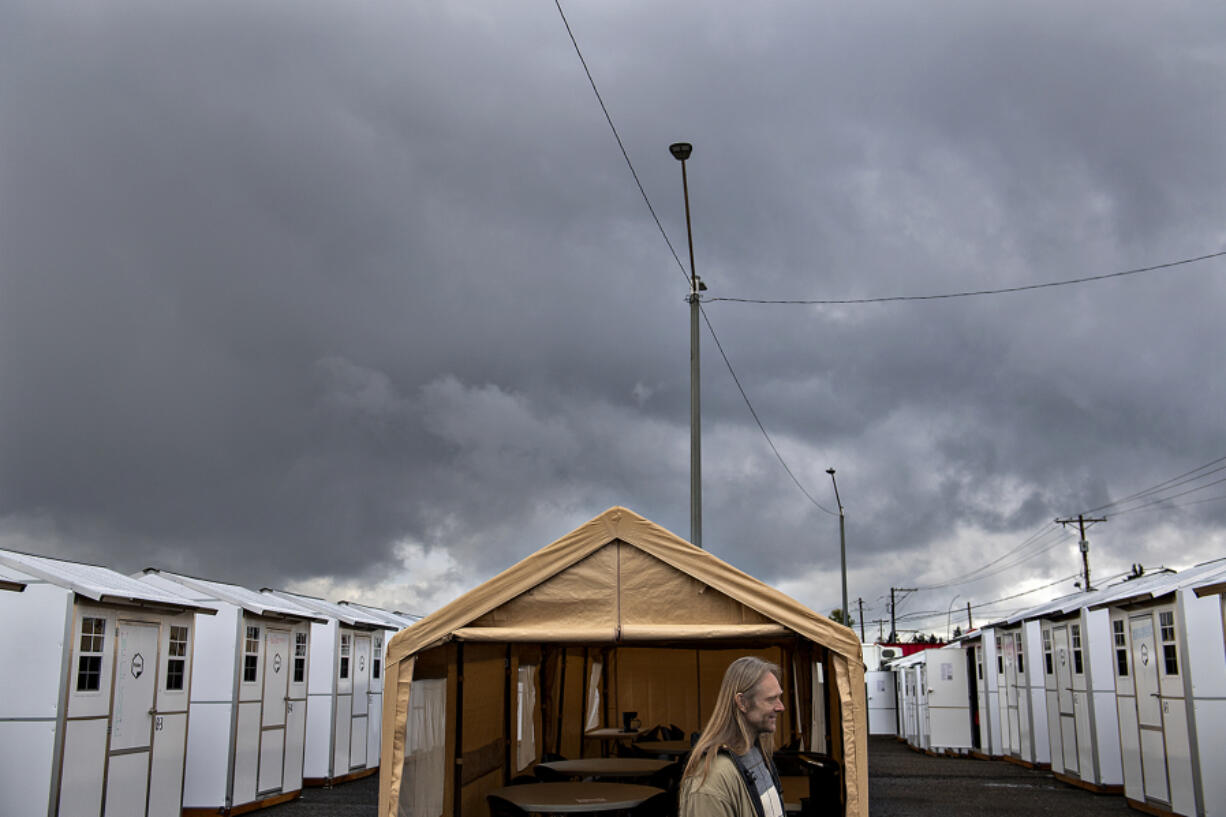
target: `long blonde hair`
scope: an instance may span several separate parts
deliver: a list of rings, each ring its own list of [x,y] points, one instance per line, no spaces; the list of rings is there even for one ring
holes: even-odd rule
[[[760,682],[770,673],[781,680],[781,670],[776,664],[754,656],[744,656],[733,661],[726,671],[710,718],[692,749],[682,779],[697,775],[704,780],[709,773],[714,758],[721,746],[726,746],[738,755],[748,752],[753,741],[753,732],[746,723],[744,714],[736,704],[737,693],[752,698]],[[764,732],[757,735],[757,742],[765,757],[769,758],[773,747],[773,733]]]

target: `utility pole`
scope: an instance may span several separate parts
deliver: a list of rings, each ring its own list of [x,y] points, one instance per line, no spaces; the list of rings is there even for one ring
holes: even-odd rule
[[[686,161],[692,153],[692,144],[680,142],[670,145],[670,152],[682,165],[683,188],[690,262],[690,291],[687,299],[690,305],[690,392],[691,428],[691,543],[702,548],[701,485],[701,422],[700,399],[700,343],[699,320],[700,307],[699,292],[707,288],[695,274],[694,257],[686,166]]]
[[[878,619],[873,622],[878,623],[879,627],[879,642],[884,640],[884,627],[885,619]]]
[[[891,596],[890,607],[890,616],[891,630],[895,640],[897,640],[896,617],[895,609],[896,609],[895,595],[896,591],[901,592],[914,592],[916,588],[897,588],[891,587],[890,592]]]
[[[859,606],[859,617],[861,636],[861,642],[864,643],[865,641],[864,618],[863,613],[863,599],[858,597],[857,601]]]
[[[1090,581],[1089,552],[1089,543],[1086,537],[1086,525],[1098,522],[1106,522],[1107,518],[1086,518],[1082,513],[1075,519],[1056,519],[1055,522],[1066,526],[1075,522],[1079,525],[1080,539],[1079,544],[1083,562],[1084,589],[1087,593],[1093,589]]]
[[[973,623],[971,615],[971,603],[968,599],[967,603],[968,631],[973,629]]]

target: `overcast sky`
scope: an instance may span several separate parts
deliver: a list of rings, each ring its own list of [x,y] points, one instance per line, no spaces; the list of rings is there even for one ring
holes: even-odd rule
[[[794,483],[759,429],[704,322],[702,342],[704,546],[825,614],[840,604],[837,506],[826,468],[834,466],[847,517],[848,593],[880,619],[891,586],[922,587],[899,606],[915,626],[944,633],[948,614],[1046,584],[1050,588],[976,611],[980,619],[1074,589],[1078,537],[1051,522],[1089,510],[1092,579],[1142,565],[1182,567],[1226,555],[1226,487],[1215,465],[1130,504],[1105,506],[1226,456],[1226,257],[1082,284],[976,297],[839,305],[753,304],[713,299],[852,300],[1000,289],[1103,275],[1226,250],[1226,6],[1220,2],[599,2],[571,0],[562,5],[644,190],[680,259],[674,258],[625,162],[553,2],[0,0],[0,546],[137,570],[151,565],[254,586],[274,585],[426,613],[614,505],[624,505],[683,536],[689,536],[689,311],[682,174],[667,145],[686,139],[696,270],[709,286],[702,309]],[[952,583],[992,563],[982,580]]]

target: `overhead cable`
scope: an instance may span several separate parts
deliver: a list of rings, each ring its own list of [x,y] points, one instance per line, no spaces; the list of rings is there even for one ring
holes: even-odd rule
[[[722,297],[704,298],[703,302],[727,302],[778,305],[851,305],[911,301],[925,301],[1005,294],[1047,288],[1067,286],[1150,272],[1226,256],[1226,250],[1208,254],[1150,266],[1093,276],[1058,281],[1005,288],[924,295],[896,296],[850,299],[765,299]]]

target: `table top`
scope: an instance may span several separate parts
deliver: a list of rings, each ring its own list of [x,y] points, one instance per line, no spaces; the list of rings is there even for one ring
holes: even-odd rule
[[[652,796],[662,793],[662,789],[649,786],[614,782],[586,781],[582,782],[551,782],[510,786],[490,792],[530,812],[565,813],[608,811],[633,808]]]
[[[594,738],[604,738],[635,739],[643,734],[648,730],[640,729],[632,729],[628,731],[623,730],[617,727],[603,727],[589,730],[584,733],[585,737]]]
[[[680,755],[690,751],[691,747],[690,742],[683,740],[662,740],[660,741],[638,741],[634,744],[637,748],[650,754],[657,754]]]
[[[649,775],[659,771],[672,764],[673,761],[650,758],[620,757],[596,757],[544,762],[537,765],[565,774],[602,776],[607,777],[636,777]]]

